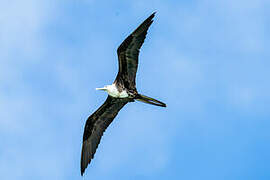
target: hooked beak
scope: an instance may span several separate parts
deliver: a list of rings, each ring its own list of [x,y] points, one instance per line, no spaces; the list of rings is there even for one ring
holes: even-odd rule
[[[105,91],[107,89],[104,87],[102,88],[96,88],[96,90],[101,90]]]

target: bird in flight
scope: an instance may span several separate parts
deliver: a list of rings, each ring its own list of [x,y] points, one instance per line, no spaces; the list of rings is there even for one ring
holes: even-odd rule
[[[107,92],[108,96],[104,104],[100,107],[90,116],[88,118],[84,129],[83,140],[81,155],[81,175],[83,175],[88,165],[93,158],[102,136],[104,132],[116,116],[121,109],[128,103],[137,100],[146,103],[162,107],[166,107],[166,104],[153,98],[142,95],[137,92],[135,81],[138,64],[138,58],[140,49],[143,43],[147,33],[147,31],[152,23],[155,15],[155,11],[133,32],[127,37],[117,49],[119,69],[117,76],[115,80],[112,85],[108,85],[101,88],[96,88],[96,90],[102,90]]]

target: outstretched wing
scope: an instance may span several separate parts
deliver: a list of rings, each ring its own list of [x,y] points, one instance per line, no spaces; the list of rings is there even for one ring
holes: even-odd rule
[[[100,142],[100,140],[104,132],[116,116],[122,107],[129,102],[129,98],[114,98],[110,96],[108,96],[106,100],[102,106],[87,119],[84,131],[81,158],[81,174],[82,176],[84,172],[93,157]]]
[[[124,85],[127,88],[131,89],[135,89],[136,87],[135,81],[138,64],[138,58],[140,49],[143,43],[147,33],[147,31],[151,24],[152,24],[155,13],[154,13],[148,17],[135,31],[126,38],[118,48],[117,50],[119,65],[119,70],[116,78],[115,83]]]

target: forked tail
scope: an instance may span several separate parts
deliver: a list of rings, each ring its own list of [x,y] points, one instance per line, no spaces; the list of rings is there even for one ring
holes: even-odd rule
[[[148,97],[144,95],[138,94],[135,99],[136,100],[146,103],[158,106],[165,107],[166,107],[166,104],[162,102],[152,98]]]

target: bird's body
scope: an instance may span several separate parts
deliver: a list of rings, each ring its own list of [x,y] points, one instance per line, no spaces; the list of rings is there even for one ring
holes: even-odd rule
[[[107,92],[108,96],[106,100],[103,105],[90,116],[88,118],[84,130],[82,150],[81,159],[81,174],[82,176],[86,168],[93,158],[101,138],[104,132],[116,116],[121,109],[123,107],[128,103],[137,100],[146,103],[162,107],[166,107],[165,103],[138,93],[136,87],[135,81],[138,64],[138,57],[140,49],[143,43],[147,33],[147,31],[151,24],[152,24],[155,13],[154,13],[148,17],[133,33],[129,35],[117,49],[119,69],[117,76],[115,80],[112,85],[108,85],[102,88],[95,88],[98,90],[103,90]]]
[[[103,90],[107,91],[107,93],[111,96],[115,98],[125,98],[129,97],[129,94],[128,94],[126,89],[118,89],[118,88],[114,82],[112,85],[108,85],[103,88],[96,88],[96,90]]]

